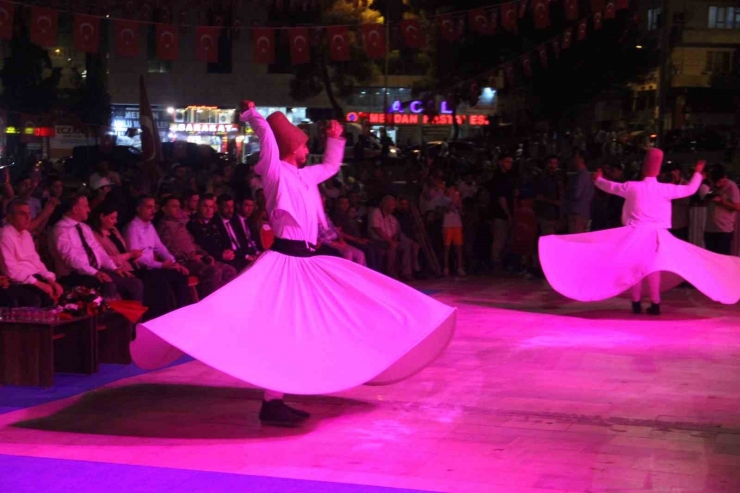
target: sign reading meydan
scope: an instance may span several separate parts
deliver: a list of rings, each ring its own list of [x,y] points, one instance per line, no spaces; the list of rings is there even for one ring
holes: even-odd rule
[[[453,116],[450,114],[440,114],[430,119],[428,115],[391,113],[387,114],[381,113],[351,112],[346,115],[346,121],[352,123],[359,123],[365,119],[372,125],[381,125],[385,124],[398,125],[416,125],[420,124],[429,125],[453,125]],[[485,126],[489,124],[488,116],[481,114],[477,114],[469,115],[464,114],[460,115],[456,115],[457,125],[467,124],[471,126]]]

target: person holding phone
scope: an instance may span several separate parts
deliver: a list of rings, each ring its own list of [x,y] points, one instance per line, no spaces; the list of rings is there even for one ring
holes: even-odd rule
[[[646,313],[660,315],[660,294],[662,289],[674,287],[686,280],[712,300],[727,304],[733,304],[740,300],[740,258],[714,254],[677,238],[670,233],[672,201],[693,195],[701,184],[705,164],[702,160],[697,163],[691,180],[685,185],[658,182],[664,152],[658,149],[649,149],[644,159],[642,180],[619,183],[603,179],[601,169],[594,174],[595,186],[604,191],[624,198],[623,227],[583,234],[559,236],[545,236],[540,239],[540,253],[543,270],[548,280],[555,290],[568,297],[581,301],[597,301],[618,295],[629,290],[632,296],[634,314],[642,313],[641,301],[643,281],[648,285],[652,304]]]

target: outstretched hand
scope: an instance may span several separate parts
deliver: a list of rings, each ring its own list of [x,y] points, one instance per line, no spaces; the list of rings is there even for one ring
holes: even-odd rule
[[[335,120],[331,120],[329,123],[329,127],[327,130],[327,137],[336,139],[341,138],[344,130],[342,126],[339,122]]]
[[[603,173],[602,169],[598,169],[593,173],[593,177],[594,181],[598,180],[602,178],[603,178]]]
[[[241,103],[241,108],[242,112],[240,116],[241,121],[246,123],[247,120],[246,115],[249,111],[255,108],[255,104],[253,101],[247,100],[243,100]]]
[[[695,173],[699,173],[699,174],[703,173],[704,169],[705,169],[706,161],[702,160],[698,160],[695,166]]]

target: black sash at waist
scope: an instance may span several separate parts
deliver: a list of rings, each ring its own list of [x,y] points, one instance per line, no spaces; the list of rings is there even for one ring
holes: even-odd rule
[[[282,254],[294,257],[311,257],[317,255],[315,245],[308,244],[302,240],[289,240],[276,237],[273,244],[270,249]]]

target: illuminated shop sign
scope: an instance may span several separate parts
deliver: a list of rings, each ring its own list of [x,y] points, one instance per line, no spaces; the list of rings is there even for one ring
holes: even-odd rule
[[[381,125],[387,123],[391,125],[416,125],[420,124],[429,125],[453,125],[453,116],[449,114],[441,114],[430,119],[427,115],[415,114],[389,114],[377,113],[351,112],[346,115],[346,121],[352,123],[359,123],[366,120],[372,125]],[[457,123],[461,125],[467,124],[471,126],[484,126],[489,124],[488,116],[480,114],[472,115],[456,115]]]
[[[238,126],[234,124],[197,123],[171,123],[169,129],[170,132],[181,132],[204,133],[227,134],[227,133],[238,132]]]
[[[424,102],[417,100],[409,103],[404,108],[404,104],[400,101],[394,101],[389,109],[389,113],[404,113],[407,111],[413,114],[420,114],[424,112]],[[453,114],[446,101],[442,101],[439,106],[439,114]]]

